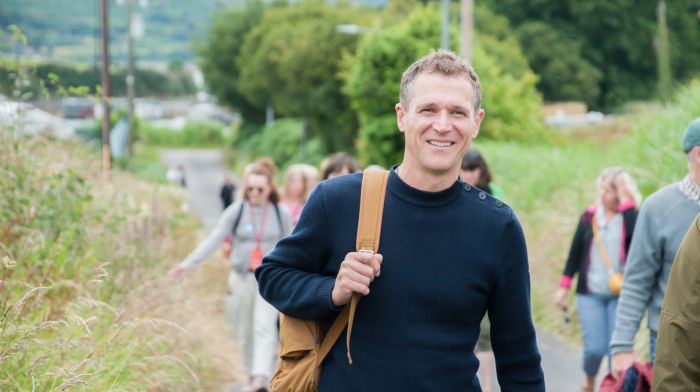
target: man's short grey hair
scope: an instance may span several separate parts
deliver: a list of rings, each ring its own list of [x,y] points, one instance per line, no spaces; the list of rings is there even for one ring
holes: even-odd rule
[[[463,77],[470,82],[474,89],[474,108],[477,112],[481,107],[481,103],[480,82],[478,76],[469,62],[460,57],[453,52],[444,49],[440,49],[430,53],[411,64],[403,74],[400,86],[400,104],[406,108],[409,103],[411,95],[411,90],[418,75],[426,73],[431,74],[437,74],[450,77]]]

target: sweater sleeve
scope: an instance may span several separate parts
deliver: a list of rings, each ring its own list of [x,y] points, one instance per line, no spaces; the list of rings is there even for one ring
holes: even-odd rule
[[[565,266],[562,279],[559,286],[570,288],[571,280],[577,272],[578,273],[581,265],[581,261],[585,256],[586,247],[584,241],[585,222],[584,222],[583,215],[579,220],[570,248],[569,253]]]
[[[613,354],[620,352],[633,352],[634,339],[645,311],[650,302],[657,275],[661,267],[662,259],[660,255],[664,246],[656,234],[656,227],[647,204],[642,207],[638,217],[624,273],[623,287],[618,302],[615,326],[611,341],[611,350]]]
[[[491,323],[491,334],[492,344],[496,359],[498,379],[502,391],[545,391],[544,378],[540,363],[541,359],[537,346],[534,325],[531,317],[530,300],[530,281],[526,246],[522,228],[512,212],[501,240],[501,262],[503,267],[492,288],[492,295],[488,304],[488,313]]]
[[[337,309],[332,305],[331,294],[335,281],[335,277],[322,275],[329,253],[327,219],[323,196],[323,184],[319,184],[310,197],[295,228],[291,235],[279,241],[273,250],[264,258],[263,263],[255,272],[261,296],[281,312],[290,316],[303,319],[321,319],[337,314]]]
[[[186,258],[182,263],[184,266],[191,267],[203,261],[204,259],[221,245],[227,234],[232,230],[236,215],[240,207],[240,202],[238,202],[226,208],[219,218],[215,227],[209,234]]]

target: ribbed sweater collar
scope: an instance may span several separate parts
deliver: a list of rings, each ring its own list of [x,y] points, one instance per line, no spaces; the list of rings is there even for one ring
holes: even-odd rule
[[[414,205],[428,207],[438,207],[452,202],[459,194],[463,187],[461,182],[456,179],[453,185],[444,190],[436,192],[429,192],[420,190],[413,187],[404,182],[398,175],[395,170],[398,165],[391,167],[387,188],[391,194],[400,199]]]

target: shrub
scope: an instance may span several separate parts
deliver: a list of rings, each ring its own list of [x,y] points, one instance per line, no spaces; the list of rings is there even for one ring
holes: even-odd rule
[[[196,289],[190,285],[173,292],[172,282],[162,279],[164,269],[182,257],[185,250],[193,246],[196,223],[180,209],[184,196],[175,188],[156,188],[114,171],[110,183],[102,180],[99,159],[75,143],[33,139],[15,139],[0,131],[0,241],[0,329],[2,333],[0,377],[0,390],[62,390],[78,386],[85,390],[183,390],[219,389],[223,383],[222,375],[234,374],[230,363],[213,354],[209,344],[232,351],[231,342],[220,338],[227,333],[212,317],[211,306],[200,297],[195,308],[185,293]],[[208,279],[205,290],[219,296],[224,292],[225,281]]]
[[[148,145],[167,146],[221,146],[229,142],[228,137],[225,133],[225,127],[218,122],[210,121],[188,121],[181,131],[164,127],[157,127],[150,123],[143,121],[139,129],[138,137],[140,141]]]
[[[396,129],[393,106],[399,99],[399,83],[402,73],[413,61],[439,46],[440,28],[440,15],[435,7],[424,6],[417,8],[407,19],[405,23],[386,28],[369,35],[360,43],[355,58],[346,60],[347,67],[345,91],[351,98],[352,105],[359,113],[361,125],[358,142],[359,156],[363,163],[375,163],[386,166],[399,162],[403,151],[403,137]],[[545,128],[540,115],[541,97],[535,89],[537,77],[526,67],[527,63],[514,38],[508,39],[502,38],[509,32],[493,28],[493,34],[500,39],[484,39],[485,43],[477,42],[475,53],[474,65],[481,78],[483,105],[487,113],[480,132],[481,138],[504,140],[531,140],[545,136]],[[505,52],[519,60],[505,59]]]
[[[241,152],[250,160],[265,156],[271,157],[280,167],[285,167],[290,164],[302,162],[317,165],[323,157],[323,152],[319,138],[310,139],[305,135],[303,122],[293,119],[280,119],[260,129],[257,133],[242,140],[237,140],[236,144]]]

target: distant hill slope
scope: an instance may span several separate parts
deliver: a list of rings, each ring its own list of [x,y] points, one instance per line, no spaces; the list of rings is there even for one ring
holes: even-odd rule
[[[87,63],[100,60],[100,0],[1,0],[0,5],[0,26],[6,27],[11,24],[17,24],[28,37],[28,46],[22,53],[29,55],[35,55],[54,61],[74,61]],[[135,42],[138,60],[165,63],[175,60],[187,62],[195,58],[192,48],[193,39],[205,37],[210,15],[232,1],[216,0],[134,0],[134,11],[142,16],[144,35]],[[110,0],[110,54],[114,62],[126,62],[127,9],[125,0],[120,1]]]
[[[6,28],[10,24],[17,24],[28,37],[28,47],[23,49],[23,54],[36,56],[53,61],[64,61],[90,63],[100,60],[100,0],[0,0],[0,27]],[[142,16],[144,35],[135,41],[137,57],[140,61],[167,63],[174,60],[189,62],[197,57],[193,50],[193,40],[205,38],[211,15],[215,12],[244,0],[133,0],[135,12]],[[114,63],[126,64],[127,0],[110,0],[110,55]],[[381,7],[387,0],[363,0],[358,1],[372,7]],[[2,49],[0,53],[8,53],[9,49]]]

